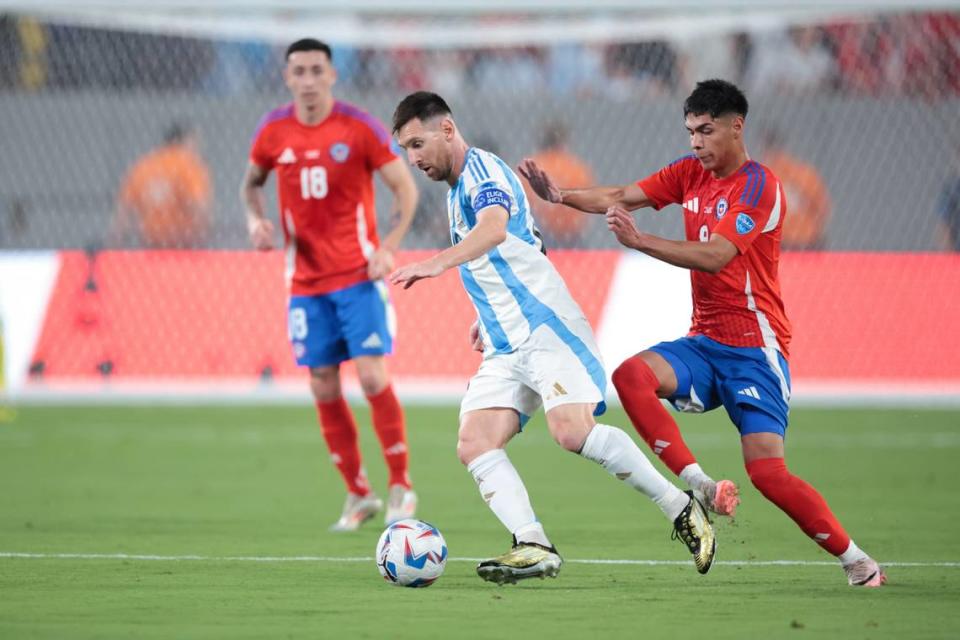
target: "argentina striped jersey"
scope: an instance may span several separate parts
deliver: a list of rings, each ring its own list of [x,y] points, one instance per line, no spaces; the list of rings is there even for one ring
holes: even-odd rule
[[[447,202],[452,244],[460,242],[477,224],[476,213],[490,205],[500,205],[509,212],[506,240],[486,253],[460,266],[460,274],[466,290],[478,313],[480,329],[486,353],[511,353],[523,343],[534,329],[541,325],[560,326],[564,320],[583,317],[583,313],[571,296],[563,280],[543,251],[543,244],[534,223],[528,201],[517,176],[506,163],[492,153],[471,147],[466,154],[464,168],[457,183],[449,190]]]

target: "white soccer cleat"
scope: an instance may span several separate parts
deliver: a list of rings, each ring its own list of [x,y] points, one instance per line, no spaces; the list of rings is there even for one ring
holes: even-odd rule
[[[879,587],[886,583],[886,575],[876,561],[871,558],[866,557],[843,567],[848,579],[849,586],[874,587]]]
[[[395,484],[390,487],[388,496],[387,507],[384,521],[387,526],[404,519],[410,518],[414,519],[418,500],[416,493],[411,489],[399,484]]]
[[[363,523],[372,518],[383,509],[383,501],[371,492],[364,496],[348,493],[341,516],[338,521],[328,529],[333,532],[347,532],[356,531]]]

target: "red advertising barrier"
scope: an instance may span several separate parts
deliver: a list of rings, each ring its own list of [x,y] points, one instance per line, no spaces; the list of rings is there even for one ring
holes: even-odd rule
[[[107,252],[92,258],[81,252],[64,252],[33,360],[33,367],[47,382],[63,379],[100,379],[106,372],[111,380],[187,378],[217,379],[255,377],[267,370],[274,376],[303,375],[294,364],[286,333],[286,293],[283,281],[283,255],[279,252],[173,251]],[[480,357],[469,349],[467,334],[476,315],[464,292],[456,269],[438,278],[416,284],[408,290],[390,289],[398,317],[398,341],[389,367],[396,376],[464,379],[475,371]],[[551,256],[592,323],[597,324],[620,253],[612,252],[559,252]],[[398,265],[424,258],[433,252],[404,252],[397,256]]]
[[[90,258],[82,252],[64,252],[33,357],[33,380],[56,381],[235,379],[253,379],[266,373],[276,377],[304,376],[294,364],[286,335],[286,309],[282,254],[226,251],[107,251]],[[960,256],[924,254],[876,254],[796,253],[783,256],[782,279],[788,314],[794,325],[791,365],[794,381],[839,381],[865,383],[900,381],[960,381]],[[468,349],[467,330],[475,316],[454,269],[437,279],[419,282],[409,290],[390,289],[398,317],[398,342],[389,366],[397,379],[465,380],[476,368],[479,356]],[[594,328],[603,331],[603,307],[609,296],[635,295],[635,291],[611,291],[611,283],[622,253],[615,251],[557,251],[550,254]],[[401,252],[398,265],[422,258],[431,252]],[[677,327],[678,337],[687,327]]]

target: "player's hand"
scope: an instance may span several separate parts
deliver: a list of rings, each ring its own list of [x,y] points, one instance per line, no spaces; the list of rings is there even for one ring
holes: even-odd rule
[[[479,321],[475,321],[471,326],[469,332],[469,340],[470,340],[472,349],[483,353],[484,349],[482,338],[479,329]]]
[[[263,218],[252,218],[248,220],[248,231],[251,242],[255,249],[264,251],[273,249],[273,225],[270,220]]]
[[[378,280],[387,276],[395,268],[393,252],[386,248],[380,246],[371,256],[368,262],[367,269],[368,277],[372,280]]]
[[[403,289],[408,289],[418,280],[435,277],[442,273],[443,269],[432,260],[427,260],[401,267],[390,274],[389,281],[393,284],[398,285],[402,285]]]
[[[554,203],[561,203],[562,199],[560,189],[553,182],[547,173],[541,168],[531,159],[527,158],[522,161],[518,167],[518,171],[528,182],[535,193],[543,200]]]
[[[632,214],[621,207],[614,206],[607,209],[606,214],[606,220],[608,229],[613,232],[619,242],[623,245],[629,248],[639,249],[643,235],[636,226]]]

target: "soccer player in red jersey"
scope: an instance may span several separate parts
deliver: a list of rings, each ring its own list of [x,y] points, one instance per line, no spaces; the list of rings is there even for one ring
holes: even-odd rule
[[[251,241],[258,250],[273,249],[273,225],[266,216],[262,190],[270,172],[276,170],[289,292],[288,332],[298,364],[310,368],[310,382],[324,438],[349,491],[342,514],[331,530],[351,531],[383,509],[383,503],[371,490],[361,463],[355,420],[341,392],[340,363],[353,360],[361,387],[371,406],[372,420],[390,473],[386,523],[413,516],[417,500],[410,483],[404,415],[388,376],[384,356],[391,352],[396,319],[382,278],[394,269],[394,254],[412,221],[419,194],[408,168],[393,148],[391,135],[383,124],[359,108],[335,99],[331,90],[337,78],[328,44],[305,38],[289,45],[283,75],[294,101],[267,114],[257,128],[241,190]],[[373,176],[376,171],[392,192],[399,211],[398,222],[381,243],[377,237]]]
[[[743,138],[748,102],[738,87],[721,79],[700,82],[684,104],[685,122],[693,152],[637,183],[614,187],[559,189],[537,164],[525,159],[520,169],[540,198],[591,213],[605,213],[608,226],[621,244],[678,267],[690,269],[694,311],[689,335],[679,340],[661,343],[628,359],[616,369],[611,379],[636,430],[667,466],[689,484],[715,513],[731,516],[739,501],[736,485],[726,479],[716,482],[705,474],[685,444],[676,423],[659,401],[667,398],[678,410],[697,413],[723,406],[738,429],[747,473],[758,490],[797,523],[803,532],[840,560],[851,585],[877,587],[887,579],[879,565],[852,541],[815,488],[787,470],[784,446],[790,395],[789,357],[790,327],[780,295],[778,271],[782,222],[787,210],[782,185],[769,169],[749,158]],[[671,203],[682,204],[687,241],[675,241],[640,232],[628,211],[644,207],[659,209]]]

